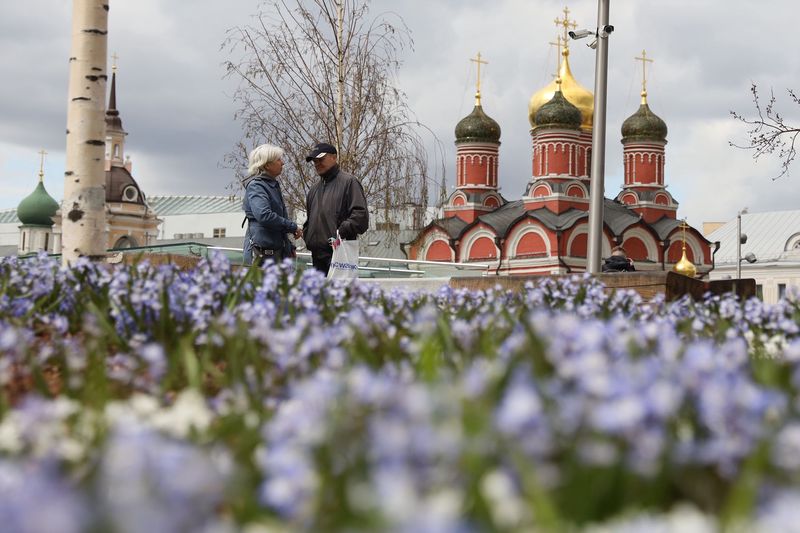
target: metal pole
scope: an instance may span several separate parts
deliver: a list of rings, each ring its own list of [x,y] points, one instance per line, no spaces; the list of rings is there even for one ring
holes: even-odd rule
[[[603,222],[606,114],[607,70],[608,62],[608,36],[603,29],[609,24],[609,6],[610,0],[598,0],[598,17],[595,79],[592,156],[588,239],[587,262],[587,270],[593,274],[599,273],[602,248]]]
[[[736,280],[741,279],[741,216],[741,210],[737,214],[737,255],[736,276]]]

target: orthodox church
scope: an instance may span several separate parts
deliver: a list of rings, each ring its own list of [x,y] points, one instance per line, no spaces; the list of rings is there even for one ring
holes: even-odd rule
[[[155,243],[158,236],[158,225],[160,221],[147,202],[144,194],[132,174],[132,164],[130,158],[125,156],[124,146],[127,133],[123,127],[119,112],[116,107],[116,67],[114,65],[108,106],[106,112],[106,145],[105,180],[107,249],[116,249],[145,246]],[[21,223],[18,250],[19,255],[42,251],[53,253],[61,253],[61,216],[59,204],[45,190],[42,170],[39,171],[39,183],[33,193],[21,201],[17,209],[17,217]],[[41,152],[43,158],[46,152]]]
[[[456,187],[443,206],[443,217],[428,224],[407,247],[409,258],[432,261],[493,263],[498,274],[562,274],[585,271],[587,265],[588,219],[593,123],[593,94],[576,81],[570,69],[566,35],[569,22],[567,16],[557,24],[564,25],[564,38],[559,37],[561,61],[555,80],[532,95],[529,104],[532,173],[522,198],[511,201],[500,195],[499,151],[501,128],[482,108],[479,70],[474,109],[455,126],[456,161]],[[696,275],[706,275],[713,267],[712,244],[698,231],[675,218],[679,202],[666,190],[665,167],[666,123],[649,108],[644,71],[640,107],[623,122],[621,129],[622,156],[624,161],[624,185],[615,199],[604,198],[602,257],[608,257],[613,247],[622,245],[638,270],[666,270],[696,267]],[[642,62],[648,61],[643,51]]]
[[[43,168],[46,152],[42,149],[38,184],[32,193],[21,201],[16,210],[17,217],[19,222],[19,240],[17,248],[18,255],[23,255],[40,251],[52,251],[54,246],[53,237],[53,219],[60,207],[57,201],[50,196],[44,185],[44,172]]]

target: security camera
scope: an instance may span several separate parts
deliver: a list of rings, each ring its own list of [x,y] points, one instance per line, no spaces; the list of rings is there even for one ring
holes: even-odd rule
[[[598,39],[596,38],[589,43],[587,43],[587,46],[592,49],[596,49],[598,44]]]
[[[752,264],[756,262],[757,262],[757,258],[754,253],[750,252],[751,253],[746,254],[744,258],[748,263]]]
[[[745,233],[741,233],[740,238],[740,243],[742,244],[746,244],[748,237]]]
[[[595,33],[589,30],[583,29],[584,30],[573,31],[569,31],[568,34],[570,38],[575,40],[584,38],[594,34]]]
[[[612,25],[604,25],[601,30],[602,37],[606,37],[614,31],[614,26]]]

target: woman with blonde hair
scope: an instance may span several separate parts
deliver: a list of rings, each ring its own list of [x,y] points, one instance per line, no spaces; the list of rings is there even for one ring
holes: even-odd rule
[[[293,221],[289,219],[278,179],[283,167],[283,149],[269,144],[262,144],[251,151],[248,160],[248,176],[243,182],[245,189],[243,207],[248,225],[244,240],[244,264],[254,264],[260,266],[267,260],[278,262],[293,255],[294,247],[287,237],[291,233],[297,238],[302,237],[302,229]]]

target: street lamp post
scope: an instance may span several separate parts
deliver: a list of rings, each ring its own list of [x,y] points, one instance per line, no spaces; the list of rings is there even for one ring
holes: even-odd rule
[[[742,263],[741,245],[747,240],[747,236],[742,234],[741,226],[741,222],[742,214],[746,214],[748,210],[746,207],[737,213],[737,253],[736,276],[736,280],[741,279],[741,261]]]
[[[606,114],[607,69],[608,63],[608,36],[613,27],[609,26],[609,6],[610,0],[598,0],[598,15],[594,102],[592,153],[588,236],[587,270],[594,275],[600,272],[601,266],[604,189]]]

